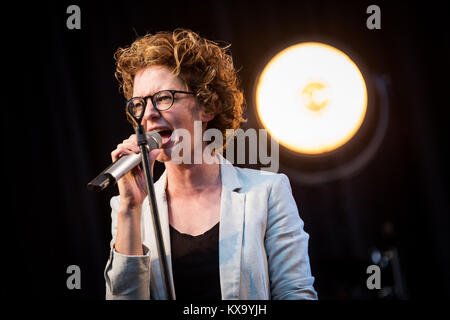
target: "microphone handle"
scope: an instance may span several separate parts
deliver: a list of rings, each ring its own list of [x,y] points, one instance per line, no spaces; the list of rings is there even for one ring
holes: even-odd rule
[[[87,186],[89,190],[98,192],[103,190],[109,186],[115,184],[118,179],[135,167],[141,162],[141,158],[140,154],[133,153],[128,155],[123,156],[112,163],[103,171],[99,175],[89,182]]]
[[[103,174],[109,175],[113,180],[115,182],[128,172],[138,165],[141,161],[141,155],[133,153],[128,155],[123,156],[110,165],[107,169],[104,170]]]
[[[98,192],[103,190],[109,186],[115,184],[117,180],[138,165],[141,161],[141,154],[132,154],[123,156],[108,166],[107,168],[91,181],[89,182],[87,186],[89,190]],[[154,132],[148,132],[147,135],[148,145],[147,150],[157,149],[161,147],[161,138],[159,134]]]

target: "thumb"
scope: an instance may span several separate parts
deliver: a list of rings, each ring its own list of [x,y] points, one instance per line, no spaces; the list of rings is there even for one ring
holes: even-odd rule
[[[160,149],[154,149],[149,152],[149,161],[152,165],[156,160],[156,159],[159,155],[162,150]]]

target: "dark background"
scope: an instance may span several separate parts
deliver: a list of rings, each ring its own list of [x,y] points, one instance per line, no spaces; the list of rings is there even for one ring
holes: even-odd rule
[[[257,127],[252,99],[254,80],[261,67],[277,49],[301,39],[328,39],[357,56],[369,83],[371,73],[384,76],[389,86],[389,125],[381,146],[368,164],[353,176],[317,185],[303,184],[291,178],[293,192],[310,238],[309,254],[316,287],[320,299],[380,299],[380,292],[366,289],[366,267],[371,264],[370,253],[373,248],[397,248],[405,290],[402,296],[390,295],[386,298],[428,299],[448,298],[450,294],[448,171],[449,45],[448,9],[443,2],[327,1],[209,1],[135,1],[112,2],[62,1],[58,3],[16,4],[4,11],[7,21],[4,51],[12,59],[4,60],[4,67],[13,69],[3,77],[13,88],[3,100],[4,153],[16,155],[6,168],[5,216],[12,219],[12,223],[2,225],[8,239],[4,247],[12,250],[14,258],[7,263],[14,286],[11,294],[35,298],[104,299],[103,270],[108,257],[110,236],[110,215],[109,198],[117,193],[115,189],[97,194],[86,190],[86,184],[110,162],[110,153],[132,130],[124,115],[123,100],[114,77],[115,64],[113,55],[118,47],[129,45],[137,36],[178,27],[188,28],[211,40],[221,40],[232,44],[232,54],[248,99],[247,127]],[[82,274],[82,290],[68,290],[66,268],[73,264],[80,266]],[[81,7],[81,30],[68,30],[66,7],[75,3]],[[381,30],[368,30],[366,9],[371,3],[381,7]],[[282,158],[301,171],[303,160],[290,157],[281,149]],[[393,287],[389,266],[382,273],[382,287]]]

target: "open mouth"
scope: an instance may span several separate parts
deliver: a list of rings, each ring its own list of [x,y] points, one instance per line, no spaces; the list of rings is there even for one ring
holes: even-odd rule
[[[163,147],[166,143],[170,141],[172,133],[172,130],[171,130],[167,128],[163,128],[159,129],[155,129],[154,131],[159,133],[161,135],[162,139],[162,145]]]

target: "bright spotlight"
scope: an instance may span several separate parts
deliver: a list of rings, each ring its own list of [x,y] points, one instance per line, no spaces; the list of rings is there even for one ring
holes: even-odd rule
[[[311,42],[306,42],[289,47],[279,53],[268,63],[259,77],[256,89],[256,101],[258,116],[273,138],[277,139],[279,143],[296,152],[307,154],[319,154],[331,151],[346,143],[358,130],[362,124],[366,113],[367,103],[367,89],[361,73],[356,65],[346,54],[335,48],[321,43]]]

